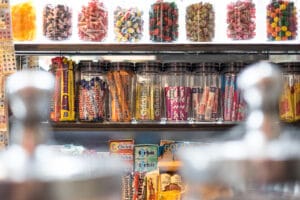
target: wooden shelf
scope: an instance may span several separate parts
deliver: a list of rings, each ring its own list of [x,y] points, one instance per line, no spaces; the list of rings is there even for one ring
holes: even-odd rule
[[[131,123],[104,123],[82,122],[60,122],[56,123],[52,123],[50,124],[54,131],[169,131],[191,131],[200,130],[204,131],[213,129],[217,131],[223,130],[227,130],[233,127],[239,123],[232,122],[210,122],[188,123]]]
[[[300,51],[300,45],[295,43],[284,43],[267,42],[263,43],[183,43],[139,43],[133,44],[127,43],[125,44],[113,43],[49,43],[45,44],[41,43],[15,43],[15,49],[18,54],[23,54],[35,52],[40,53],[63,53],[61,54],[68,53],[78,54],[85,53],[89,53],[94,54],[95,52],[109,54],[107,53],[127,52],[190,52],[188,51],[197,52],[201,51],[208,52],[237,51],[245,51],[243,52],[258,51]]]

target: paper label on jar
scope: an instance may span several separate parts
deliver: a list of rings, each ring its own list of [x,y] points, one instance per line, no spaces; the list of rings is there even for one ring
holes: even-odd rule
[[[147,172],[152,171],[157,169],[158,157],[158,146],[156,145],[138,145],[134,147],[134,170],[140,172]]]
[[[187,120],[188,118],[188,114],[190,105],[191,95],[191,88],[189,87],[180,87],[174,86],[176,87],[165,87],[165,99],[167,119],[172,121],[176,121]]]

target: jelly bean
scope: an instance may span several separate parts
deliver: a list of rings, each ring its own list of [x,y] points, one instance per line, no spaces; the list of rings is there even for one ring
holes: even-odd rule
[[[213,5],[209,3],[204,3],[200,2],[200,3],[193,4],[188,6],[186,10],[186,29],[187,39],[191,41],[201,41],[203,42],[208,41],[212,41],[213,37],[214,37],[215,21],[215,14],[213,9]]]
[[[144,23],[142,18],[143,14],[144,13],[137,8],[133,8],[125,9],[126,8],[117,7],[115,11],[114,12],[114,24],[115,40],[119,42],[136,42],[140,40],[141,40],[142,36],[143,24]]]
[[[81,40],[88,41],[101,41],[105,38],[107,34],[108,20],[108,13],[104,6],[102,2],[101,3],[97,0],[91,0],[88,4],[87,6],[82,6],[81,12],[79,13],[78,18],[78,31],[79,37]]]
[[[255,11],[256,13],[255,4],[251,2],[253,1],[245,0],[239,0],[235,2],[231,2],[228,6],[227,4],[227,37],[236,40],[242,40],[251,39],[256,36],[255,31],[256,26],[255,21]]]
[[[51,40],[64,40],[69,38],[72,34],[72,12],[70,8],[68,6],[64,5],[54,5],[48,4],[44,7],[43,14],[43,35],[50,39]]]
[[[267,7],[267,36],[269,40],[277,41],[286,40],[292,40],[296,39],[297,33],[297,15],[296,6],[295,6],[293,1],[285,0],[281,0],[279,1],[272,1]]]
[[[177,40],[178,36],[178,9],[176,3],[174,2],[168,3],[170,2],[158,2],[151,5],[151,9],[149,14],[150,16],[150,25],[149,30],[150,38],[152,41],[159,42],[169,42]]]

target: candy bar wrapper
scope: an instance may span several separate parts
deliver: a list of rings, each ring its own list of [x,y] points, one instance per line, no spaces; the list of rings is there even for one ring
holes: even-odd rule
[[[192,102],[193,118],[196,120],[200,120],[199,114],[198,110],[199,112],[199,107],[203,92],[203,89],[201,88],[192,88]]]
[[[212,115],[215,101],[217,89],[216,87],[210,87],[209,90],[208,97],[206,105],[205,114],[205,120],[207,121],[211,121],[212,119]]]
[[[124,161],[126,165],[127,164],[124,170],[128,172],[134,171],[133,170],[133,154],[134,140],[113,140],[109,141],[109,151],[111,156],[121,160],[122,161]]]
[[[134,148],[134,171],[141,172],[149,172],[157,169],[158,159],[158,146],[156,145],[136,145]]]
[[[161,200],[181,200],[181,192],[176,190],[171,190],[173,191],[163,191],[159,192],[158,199]]]
[[[133,195],[132,191],[133,192],[132,188],[133,184],[133,176],[130,174],[122,176],[121,189],[121,199],[124,200],[132,200],[133,196]]]
[[[279,107],[280,117],[283,121],[292,122],[294,119],[293,102],[292,94],[290,86],[286,83],[285,82],[283,92],[280,98],[280,102]]]
[[[294,111],[295,113],[294,112],[295,121],[296,121],[300,120],[300,82],[298,82],[294,84]]]
[[[158,200],[159,181],[159,172],[157,171],[153,171],[155,172],[150,172],[146,174],[146,189],[147,187],[146,194],[146,200]]]
[[[219,111],[219,101],[220,89],[218,88],[216,88],[215,92],[215,96],[212,109],[212,114],[211,119],[213,120],[217,120],[219,116],[218,117]]]
[[[136,118],[139,120],[153,120],[152,116],[151,115],[151,110],[153,113],[153,106],[152,108],[150,102],[151,96],[150,91],[152,88],[147,84],[138,84],[137,86],[137,90],[136,109]]]
[[[72,61],[68,61],[65,57],[63,60],[62,76],[61,81],[61,97],[60,95],[61,101],[60,120],[61,121],[71,121],[75,120],[75,115],[74,110],[75,112],[74,105],[74,90],[73,92],[74,85],[73,80],[74,82],[73,75],[73,68]]]
[[[187,87],[166,87],[165,89],[166,107],[167,119],[171,121],[178,121],[187,120],[188,118],[190,104],[191,96],[191,88]]]
[[[150,119],[153,120],[157,121],[161,119],[161,87],[156,85],[152,86],[151,85],[150,104],[151,111],[151,115]]]
[[[230,117],[230,93],[229,95],[230,91],[230,87],[231,77],[230,75],[225,75],[225,85],[224,89],[225,87],[224,94],[224,119],[225,121],[229,121],[231,120]]]
[[[132,187],[133,193],[132,197],[133,196],[132,200],[144,200],[146,196],[146,173],[134,172],[133,179],[133,183]]]
[[[191,143],[189,142],[179,142],[171,141],[169,142],[159,146],[159,161],[174,161],[179,160],[177,156],[177,153],[184,148],[190,146]]]
[[[239,92],[239,97],[238,95],[239,101],[237,102],[239,102],[237,110],[237,121],[244,121],[246,118],[247,105],[242,95],[241,94],[240,90]]]

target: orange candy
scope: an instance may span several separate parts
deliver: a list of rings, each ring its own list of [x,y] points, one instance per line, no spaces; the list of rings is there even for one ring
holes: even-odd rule
[[[36,11],[33,5],[29,0],[28,2],[20,3],[16,4],[11,7],[12,19],[12,25],[13,37],[15,41],[31,41],[35,39],[36,35]]]

